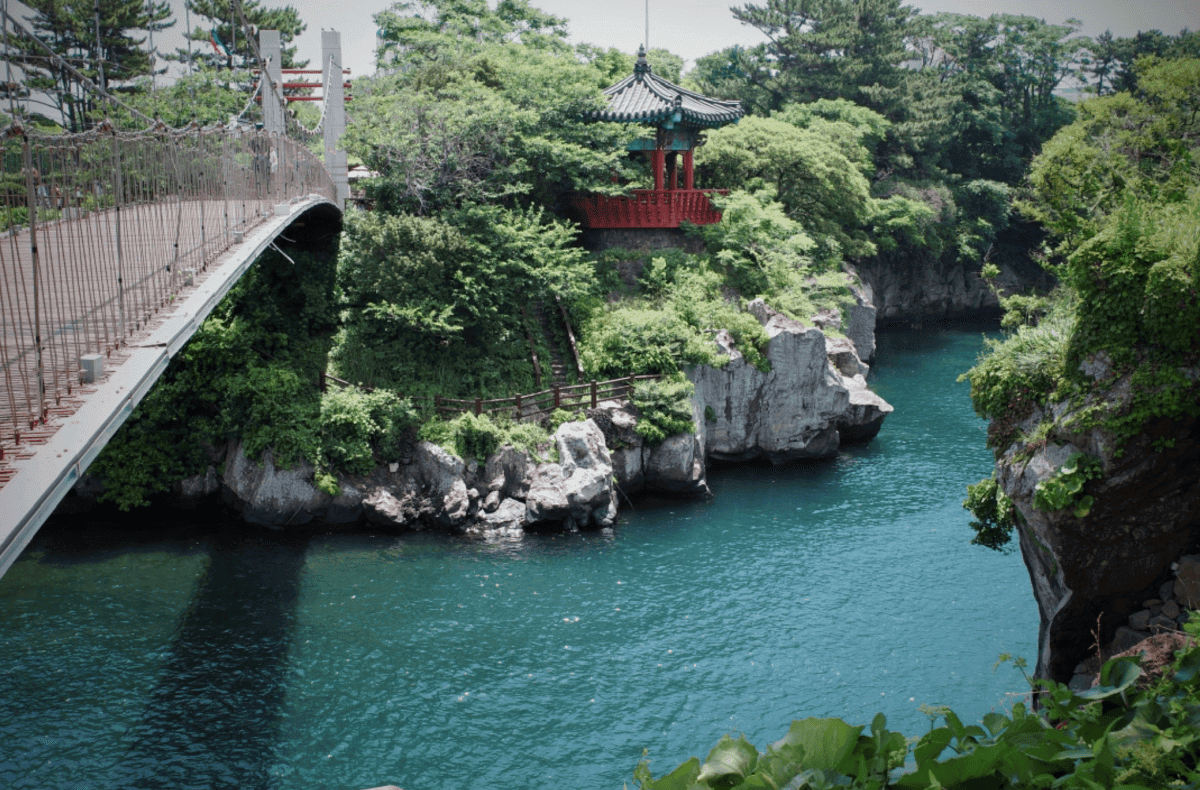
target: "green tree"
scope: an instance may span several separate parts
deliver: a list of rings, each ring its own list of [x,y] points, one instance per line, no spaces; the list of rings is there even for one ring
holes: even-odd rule
[[[907,57],[905,42],[909,24],[916,11],[913,7],[901,5],[900,0],[767,0],[765,4],[749,4],[730,8],[735,18],[758,29],[770,39],[766,49],[784,94],[793,101],[806,101],[822,98],[854,98],[858,87],[893,83],[899,65]]]
[[[160,118],[166,125],[177,128],[195,121],[203,126],[226,122],[246,106],[248,91],[230,88],[230,72],[204,68],[189,75],[185,75],[166,85],[160,85],[151,90],[146,78],[138,84],[140,91],[124,97],[123,101],[148,116]],[[122,109],[113,109],[109,113],[117,123],[128,128],[142,128],[145,124]],[[244,71],[237,75],[243,77],[243,84],[250,81],[250,75]]]
[[[776,78],[767,49],[765,45],[748,48],[735,45],[697,59],[693,68],[685,77],[685,86],[703,94],[727,100],[740,99],[748,114],[767,115],[783,106],[788,99],[785,91]]]
[[[246,39],[246,32],[236,11],[225,0],[186,0],[191,13],[200,17],[201,21],[183,35],[191,42],[191,57],[193,62],[212,68],[228,67],[258,68],[252,45]],[[281,63],[283,68],[304,68],[309,62],[296,60],[296,47],[288,45],[307,28],[295,6],[287,5],[276,8],[264,8],[258,0],[242,0],[241,7],[257,43],[257,33],[261,30],[279,30],[281,43]],[[186,62],[189,56],[188,49],[177,49],[171,59]]]
[[[437,217],[372,213],[347,222],[338,279],[346,310],[344,332],[334,355],[339,374],[377,385],[403,386],[406,393],[425,392],[462,397],[527,391],[533,385],[520,306],[559,295],[570,298],[591,289],[592,271],[584,262],[584,253],[573,245],[573,229],[538,209],[516,210],[477,205]]]
[[[382,43],[376,55],[380,68],[397,68],[416,63],[428,58],[443,58],[452,53],[451,42],[473,45],[517,43],[540,49],[569,50],[566,40],[566,20],[536,9],[526,0],[501,0],[493,11],[486,0],[418,0],[414,2],[398,2],[373,17]]]
[[[346,148],[382,175],[374,188],[381,206],[390,211],[409,211],[424,215],[474,202],[500,202],[510,206],[538,204],[558,210],[562,197],[570,192],[611,187],[612,172],[633,174],[623,155],[626,142],[637,130],[614,124],[585,123],[586,113],[603,107],[604,74],[596,67],[580,63],[571,49],[536,37],[536,47],[514,43],[477,43],[423,28],[407,40],[422,40],[419,58],[411,48],[404,52],[413,59],[402,71],[358,85],[353,123],[344,137]]]
[[[889,117],[896,121],[895,138],[903,154],[913,161],[915,173],[926,176],[942,171],[1013,184],[1018,182],[1028,162],[1048,137],[1073,118],[1070,105],[1054,93],[1066,78],[1078,77],[1087,39],[1077,36],[1078,22],[1055,26],[1032,17],[999,15],[983,18],[957,14],[939,14],[920,19],[919,51],[923,53],[922,69],[903,75],[899,89],[885,94],[876,90],[877,104],[893,104]]]
[[[576,46],[575,50],[580,60],[599,69],[609,83],[614,83],[632,74],[636,61],[636,56],[611,47],[606,50],[596,46],[584,43]],[[654,73],[673,83],[680,84],[685,63],[682,57],[661,48],[651,48],[645,55]]]
[[[862,172],[862,162],[870,158],[863,148],[846,139],[853,133],[849,124],[825,121],[801,128],[778,118],[748,117],[737,124],[710,132],[707,143],[697,154],[697,168],[709,183],[737,185],[750,190],[765,189],[781,204],[789,217],[798,222],[817,242],[820,248],[819,258],[840,260],[843,255],[855,257],[871,254],[875,250],[864,229],[873,212],[869,184]]]
[[[29,4],[33,11],[32,32],[77,72],[110,92],[128,92],[136,89],[136,78],[150,74],[153,67],[151,55],[144,47],[146,39],[137,35],[137,31],[160,32],[174,23],[166,0],[148,3],[143,0],[101,0],[99,4],[99,39],[95,3],[78,0],[33,0]],[[18,36],[13,41],[18,50],[12,60],[24,71],[26,85],[57,113],[64,128],[77,132],[89,125],[88,117],[101,99],[86,88],[70,69],[52,62],[43,49],[30,41],[24,41]]]

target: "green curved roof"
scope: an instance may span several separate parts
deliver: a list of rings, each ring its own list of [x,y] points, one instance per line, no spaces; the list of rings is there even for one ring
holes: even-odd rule
[[[738,121],[745,114],[739,101],[727,101],[709,98],[676,85],[654,74],[647,60],[644,47],[639,47],[638,57],[633,75],[604,90],[609,104],[608,109],[593,113],[593,119],[599,121],[657,124],[668,122],[688,124],[701,127],[717,127]]]

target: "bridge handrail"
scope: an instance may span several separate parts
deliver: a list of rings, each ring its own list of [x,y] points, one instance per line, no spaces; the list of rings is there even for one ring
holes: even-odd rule
[[[0,291],[0,401],[0,431],[45,423],[51,407],[79,384],[80,359],[89,355],[109,356],[118,351],[187,285],[190,278],[201,276],[239,238],[277,212],[275,207],[314,193],[335,202],[337,192],[323,163],[297,140],[218,126],[173,128],[160,124],[142,131],[122,132],[107,122],[80,134],[50,136],[33,134],[17,121],[0,130],[0,152],[6,177],[0,183],[0,269],[6,273]]]

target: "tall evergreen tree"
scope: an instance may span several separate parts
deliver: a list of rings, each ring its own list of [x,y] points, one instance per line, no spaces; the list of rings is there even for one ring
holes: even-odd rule
[[[191,43],[191,57],[194,64],[216,68],[226,67],[255,68],[256,64],[253,47],[246,39],[246,32],[231,0],[185,0],[190,13],[201,18],[185,36]],[[241,0],[242,10],[254,36],[261,30],[279,30],[281,42],[281,61],[283,68],[304,68],[309,62],[296,60],[296,47],[288,45],[307,28],[295,6],[287,5],[277,8],[263,8],[257,0]],[[189,56],[188,49],[178,49],[171,59],[186,62]]]
[[[913,7],[901,5],[901,0],[769,0],[765,3],[730,8],[735,18],[760,30],[770,39],[766,47],[788,101],[806,101],[824,98],[855,98],[859,86],[888,85],[895,81],[899,64],[907,58],[905,42],[910,22],[917,12]]]
[[[106,90],[113,92],[134,90],[135,79],[149,74],[153,68],[152,54],[145,49],[146,37],[138,34],[163,31],[174,23],[167,0],[63,0],[30,0],[29,5],[33,9],[32,32],[70,66]],[[19,52],[14,56],[25,74],[26,84],[57,111],[65,128],[77,131],[89,124],[88,116],[95,108],[99,97],[88,91],[70,69],[54,63],[41,47],[30,41],[18,41]]]

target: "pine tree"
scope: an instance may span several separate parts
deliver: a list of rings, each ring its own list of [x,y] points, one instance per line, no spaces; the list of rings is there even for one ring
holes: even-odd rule
[[[191,57],[194,64],[211,67],[257,68],[254,49],[246,39],[247,33],[231,0],[185,0],[190,13],[201,18],[185,36],[192,43]],[[251,33],[257,40],[258,30],[279,30],[282,45],[281,62],[283,68],[304,68],[309,61],[296,61],[296,47],[288,45],[307,28],[296,8],[289,5],[278,8],[262,8],[257,0],[242,0],[241,5],[246,21],[251,27]],[[171,59],[186,62],[189,56],[188,49],[178,49]]]
[[[105,90],[112,92],[133,90],[136,78],[150,74],[153,67],[152,54],[145,49],[146,37],[137,34],[163,31],[174,23],[168,2],[161,0],[32,0],[27,4],[33,9],[32,32],[68,65]],[[63,127],[75,132],[86,127],[100,97],[86,88],[68,67],[54,62],[37,43],[16,36],[9,44],[14,49],[13,60],[23,70],[26,85],[42,98],[31,98],[34,103],[48,104],[59,114]]]

